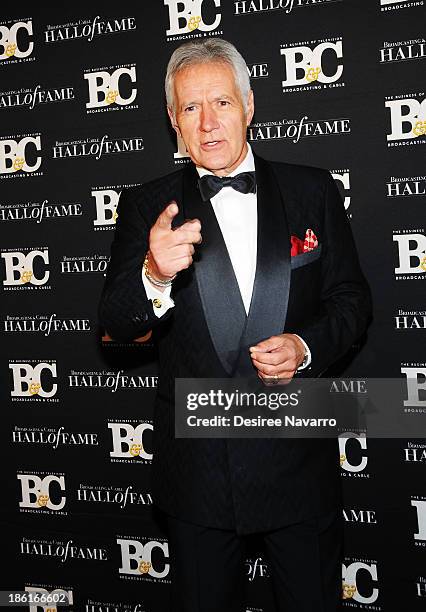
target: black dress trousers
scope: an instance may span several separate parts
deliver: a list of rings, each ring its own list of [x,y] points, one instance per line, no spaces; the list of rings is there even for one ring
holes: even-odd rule
[[[277,612],[336,612],[341,609],[341,571],[343,540],[343,519],[339,509],[321,516],[262,534],[268,560]],[[193,524],[168,516],[168,521],[172,578],[172,612],[246,612],[245,577],[245,537],[237,535],[235,531],[210,528]]]

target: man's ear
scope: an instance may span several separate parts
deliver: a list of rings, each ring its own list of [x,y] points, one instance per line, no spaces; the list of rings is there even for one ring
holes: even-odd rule
[[[180,137],[181,135],[180,129],[176,121],[176,119],[172,109],[169,107],[167,107],[167,110],[169,118],[173,128]]]
[[[252,120],[254,113],[254,96],[253,91],[251,88],[248,95],[246,118],[247,126],[249,126]]]

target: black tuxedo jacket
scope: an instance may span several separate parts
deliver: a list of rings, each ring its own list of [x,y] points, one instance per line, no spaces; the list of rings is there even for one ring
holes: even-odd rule
[[[115,340],[131,340],[154,328],[158,340],[160,371],[154,418],[154,453],[152,487],[154,502],[167,513],[193,523],[222,528],[235,528],[240,534],[269,530],[325,513],[340,504],[337,442],[333,440],[237,439],[174,439],[174,378],[256,376],[247,348],[272,335],[288,332],[299,334],[311,348],[312,364],[303,376],[317,376],[346,352],[365,329],[370,315],[370,292],[360,268],[350,227],[338,191],[330,174],[325,170],[267,161],[255,155],[258,217],[257,264],[250,311],[246,314],[230,259],[211,204],[202,202],[197,186],[198,173],[193,165],[139,187],[123,191],[119,200],[116,232],[111,251],[111,259],[99,310],[100,322]],[[148,247],[149,231],[160,213],[173,198],[180,208],[173,225],[178,225],[188,218],[200,218],[203,242],[196,250],[193,265],[179,273],[173,284],[172,297],[176,304],[160,318],[156,317],[141,280],[142,263]],[[308,228],[313,230],[320,242],[317,250],[290,257],[290,235],[303,239]]]

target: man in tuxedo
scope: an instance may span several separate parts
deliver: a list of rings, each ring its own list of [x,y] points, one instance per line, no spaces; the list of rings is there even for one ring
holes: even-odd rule
[[[360,268],[347,216],[331,175],[325,170],[263,160],[252,151],[245,138],[255,108],[246,62],[231,43],[213,38],[184,44],[171,56],[166,77],[166,96],[171,124],[184,142],[192,163],[169,175],[122,192],[109,269],[99,311],[101,322],[113,338],[129,341],[153,329],[158,340],[160,369],[154,420],[153,500],[167,514],[173,577],[173,612],[243,612],[244,608],[244,534],[261,533],[269,557],[277,608],[281,612],[331,612],[339,609],[342,540],[341,501],[336,440],[280,439],[174,439],[174,379],[259,376],[265,383],[287,383],[294,376],[318,376],[346,352],[366,328],[370,313],[370,292]]]

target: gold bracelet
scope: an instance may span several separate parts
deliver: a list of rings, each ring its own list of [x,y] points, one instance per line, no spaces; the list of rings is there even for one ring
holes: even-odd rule
[[[171,286],[172,282],[176,278],[176,274],[168,280],[163,280],[157,279],[152,276],[149,271],[149,257],[150,251],[148,250],[145,256],[143,264],[144,272],[147,278],[154,286],[162,288]]]

